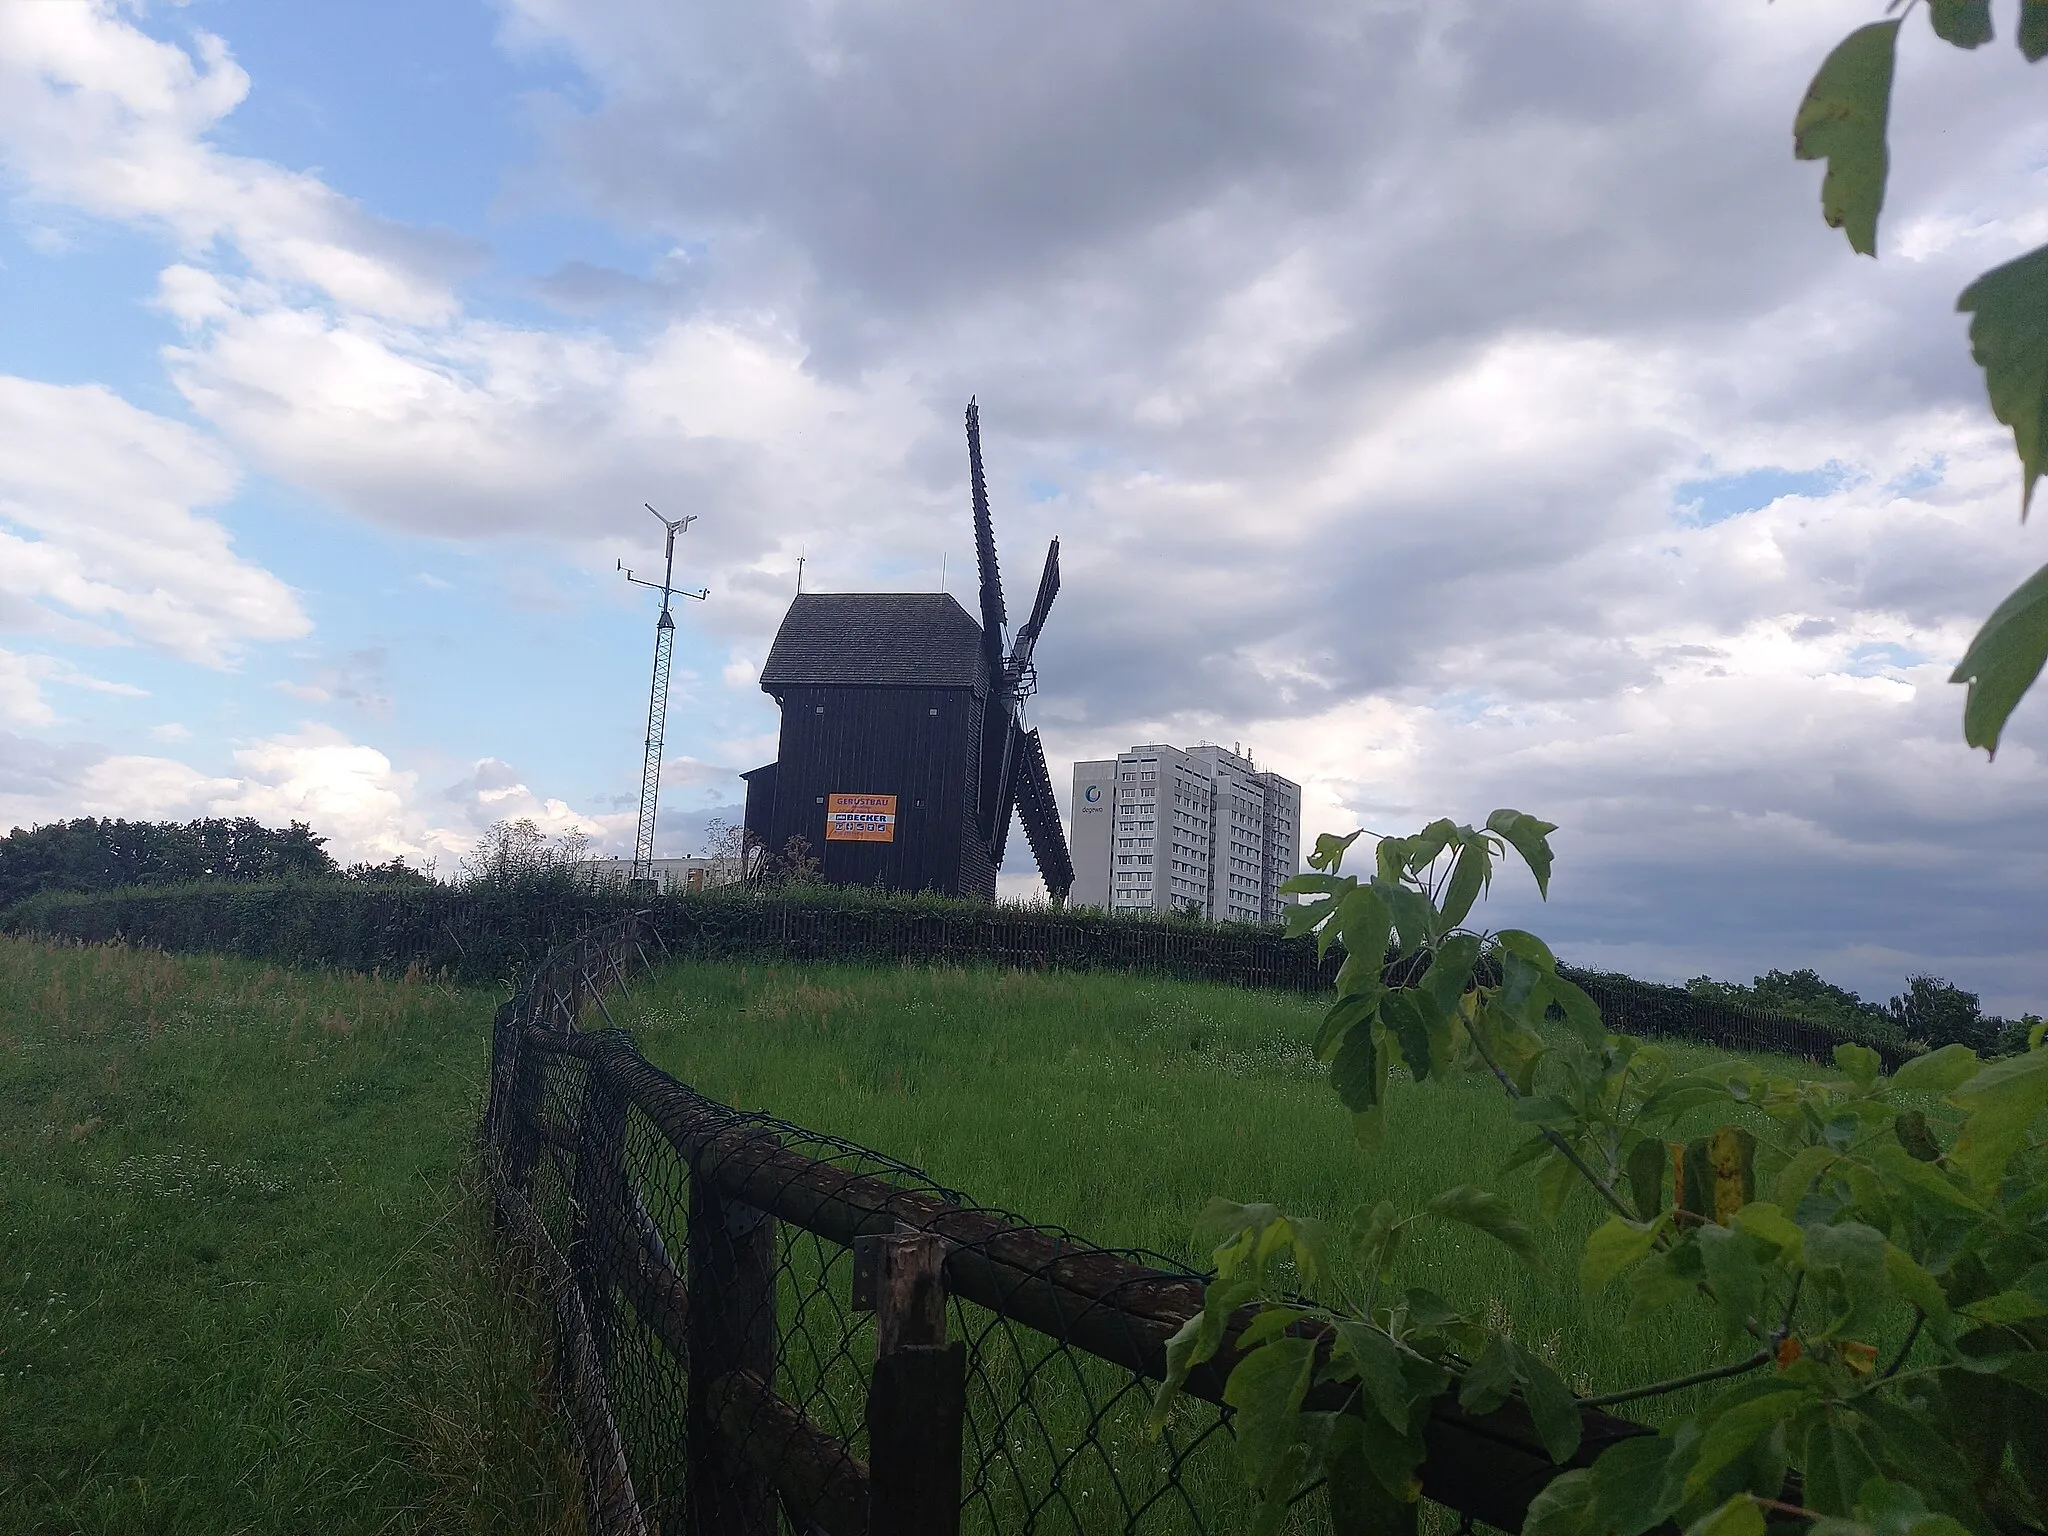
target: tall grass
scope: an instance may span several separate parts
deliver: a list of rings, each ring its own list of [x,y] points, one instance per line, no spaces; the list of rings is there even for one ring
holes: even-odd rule
[[[484,1209],[466,1179],[491,997],[412,981],[285,971],[254,963],[0,939],[0,1530],[104,1533],[554,1531],[579,1527],[567,1446],[543,1400],[539,1325],[531,1304],[503,1286]]]
[[[1660,1314],[1651,1327],[1625,1328],[1622,1296],[1582,1297],[1575,1272],[1582,1237],[1599,1216],[1590,1197],[1575,1196],[1556,1223],[1543,1223],[1529,1179],[1495,1170],[1527,1132],[1489,1082],[1393,1083],[1387,1145],[1371,1155],[1358,1148],[1309,1048],[1319,1001],[1160,979],[1052,973],[691,964],[659,971],[616,1014],[652,1060],[706,1094],[877,1148],[983,1200],[1111,1246],[1145,1247],[1199,1265],[1191,1219],[1211,1195],[1276,1202],[1293,1212],[1338,1221],[1384,1197],[1409,1210],[1445,1188],[1468,1181],[1501,1190],[1537,1228],[1550,1278],[1533,1279],[1491,1241],[1459,1229],[1436,1229],[1410,1248],[1403,1284],[1422,1284],[1495,1320],[1551,1357],[1582,1391],[1603,1391],[1692,1371],[1716,1360],[1713,1320],[1685,1310]],[[1688,1065],[1713,1054],[1681,1045],[1673,1052]]]

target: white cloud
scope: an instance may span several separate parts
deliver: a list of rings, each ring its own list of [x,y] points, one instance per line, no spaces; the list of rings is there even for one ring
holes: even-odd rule
[[[134,407],[100,385],[60,386],[0,375],[0,626],[107,643],[138,641],[188,660],[220,666],[246,641],[276,640],[302,634],[310,627],[291,590],[269,572],[235,554],[225,528],[195,509],[224,500],[236,485],[235,467],[217,446],[189,427]]]
[[[434,861],[443,875],[452,875],[482,830],[497,820],[531,819],[552,837],[581,829],[600,851],[631,851],[633,814],[583,815],[560,800],[533,795],[508,766],[490,759],[478,764],[463,782],[444,791],[423,791],[418,772],[397,767],[386,753],[329,727],[310,724],[297,731],[261,738],[233,751],[231,772],[211,775],[177,758],[133,753],[77,755],[44,768],[37,776],[7,774],[7,754],[0,751],[0,826],[23,826],[86,815],[158,820],[249,816],[274,827],[301,820],[329,839],[328,850],[339,862]],[[161,741],[181,740],[182,727],[153,732]],[[0,699],[9,673],[0,664]],[[0,747],[22,746],[0,738]]]
[[[35,197],[100,216],[157,223],[194,254],[230,241],[262,280],[315,290],[356,310],[429,324],[453,312],[448,270],[474,254],[468,244],[375,220],[316,177],[216,149],[206,138],[246,97],[250,81],[218,37],[198,32],[193,51],[147,36],[108,1],[0,7],[0,151]]]

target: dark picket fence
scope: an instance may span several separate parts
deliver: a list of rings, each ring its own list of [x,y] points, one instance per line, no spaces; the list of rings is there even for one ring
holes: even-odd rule
[[[1236,1533],[1249,1519],[1221,1390],[1237,1356],[1232,1343],[1194,1376],[1157,1439],[1144,1426],[1171,1335],[1202,1306],[1203,1277],[1156,1255],[1115,1251],[973,1201],[886,1155],[708,1099],[649,1064],[610,1019],[606,999],[663,956],[655,925],[630,916],[553,950],[495,1019],[482,1149],[499,1225],[553,1304],[557,1392],[581,1447],[589,1527],[600,1536],[954,1536],[958,1533]],[[1463,1412],[1452,1391],[1432,1405],[1423,1493],[1471,1526],[1518,1530],[1533,1498],[1557,1473],[1519,1401],[1480,1417]],[[1641,1427],[1587,1408],[1578,1466]],[[1309,1492],[1291,1530],[1314,1527],[1321,1495]]]
[[[644,898],[545,879],[498,889],[412,888],[323,882],[166,887],[35,897],[6,913],[7,928],[85,942],[125,941],[178,951],[225,952],[287,963],[397,973],[416,967],[477,984],[503,984],[582,930],[638,911],[670,955],[689,958],[972,965],[1143,973],[1316,995],[1331,990],[1341,949],[1319,962],[1311,940],[1285,938],[1278,928],[1003,906],[827,888],[727,890]],[[1879,1032],[1860,1035],[1627,977],[1566,967],[1566,973],[1592,994],[1612,1031],[1825,1061],[1843,1039],[1861,1038],[1897,1066],[1908,1050]]]

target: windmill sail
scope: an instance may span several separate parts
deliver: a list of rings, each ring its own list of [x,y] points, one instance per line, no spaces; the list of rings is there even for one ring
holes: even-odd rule
[[[1060,587],[1059,558],[1059,539],[1051,541],[1036,597],[1029,617],[1017,635],[1010,658],[1009,671],[1014,679],[1021,679],[1029,670],[1036,643],[1052,603]]]
[[[984,651],[990,659],[992,673],[1000,666],[1007,618],[994,539],[981,451],[978,408],[972,398],[967,408],[966,423],[970,458],[972,499]]]
[[[1073,882],[1072,864],[1038,733],[1023,726],[1021,703],[1036,685],[1032,662],[1036,644],[1060,584],[1057,538],[1052,541],[1030,614],[1007,655],[1003,652],[1007,619],[982,459],[977,402],[970,399],[966,414],[982,623],[982,651],[987,663],[988,689],[984,708],[978,806],[981,834],[992,865],[1001,867],[1013,814],[1019,815],[1048,891],[1056,902],[1063,902]]]
[[[1039,733],[1034,729],[1020,732],[1020,768],[1016,788],[1018,813],[1048,894],[1056,906],[1064,904],[1073,883],[1074,871]]]

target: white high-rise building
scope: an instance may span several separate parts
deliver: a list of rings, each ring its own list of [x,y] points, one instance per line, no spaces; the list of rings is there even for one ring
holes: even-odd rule
[[[1076,874],[1069,901],[1119,912],[1193,912],[1218,921],[1272,922],[1282,920],[1288,900],[1277,888],[1299,871],[1301,787],[1280,775],[1257,769],[1248,755],[1207,743],[1185,750],[1166,745],[1137,746],[1113,759],[1075,764],[1071,844]]]

